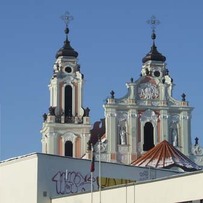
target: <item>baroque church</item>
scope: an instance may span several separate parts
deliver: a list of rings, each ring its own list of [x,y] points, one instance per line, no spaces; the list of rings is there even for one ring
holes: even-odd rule
[[[122,98],[116,98],[113,90],[103,106],[105,117],[91,125],[90,120],[90,109],[83,106],[83,91],[84,77],[77,59],[78,54],[71,45],[69,39],[69,31],[68,24],[71,17],[65,16],[66,27],[65,31],[66,37],[63,47],[57,51],[53,71],[53,75],[50,81],[49,87],[50,95],[50,103],[49,112],[43,115],[44,120],[41,132],[42,136],[42,152],[50,154],[79,158],[90,159],[91,146],[93,146],[97,159],[104,161],[117,163],[130,164],[163,141],[167,141],[171,145],[198,164],[203,166],[203,149],[199,146],[197,138],[195,145],[192,147],[191,138],[191,116],[193,108],[189,104],[184,93],[181,95],[182,99],[180,100],[173,98],[173,80],[166,65],[166,57],[157,50],[155,27],[157,21],[155,17],[151,18],[150,23],[152,26],[152,45],[150,50],[143,58],[139,78],[131,78],[126,85],[127,88],[126,93]]]
[[[63,16],[66,24],[64,45],[57,51],[52,76],[48,85],[50,93],[50,104],[48,108],[48,112],[43,114],[43,122],[41,133],[42,153],[32,153],[0,161],[0,202],[45,203],[79,202],[83,203],[96,202],[137,202],[141,203],[150,202],[188,202],[203,203],[202,189],[203,181],[203,150],[199,145],[197,137],[193,146],[191,142],[191,116],[193,108],[189,104],[183,92],[181,101],[173,98],[173,80],[166,65],[166,57],[157,50],[155,27],[157,23],[156,17],[152,17],[149,23],[152,27],[152,45],[150,51],[143,57],[139,78],[131,78],[126,85],[126,94],[121,98],[116,98],[114,91],[110,89],[110,95],[103,105],[105,117],[91,124],[90,119],[92,113],[89,107],[83,106],[84,84],[84,76],[78,63],[78,53],[71,45],[69,38],[69,30],[68,26],[71,16]]]

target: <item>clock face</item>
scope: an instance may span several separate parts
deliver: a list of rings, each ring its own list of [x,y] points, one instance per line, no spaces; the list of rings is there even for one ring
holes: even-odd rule
[[[70,73],[72,72],[72,68],[68,66],[68,67],[65,68],[65,72]]]
[[[154,75],[155,77],[159,77],[160,76],[160,72],[156,70],[155,72],[154,70]]]

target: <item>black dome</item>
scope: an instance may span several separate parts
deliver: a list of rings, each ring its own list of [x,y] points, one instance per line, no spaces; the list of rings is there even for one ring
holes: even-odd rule
[[[156,48],[155,44],[154,42],[149,53],[147,54],[146,55],[142,60],[143,64],[144,63],[150,60],[165,62],[166,61],[166,57],[162,55],[162,54],[157,51],[157,46]]]
[[[77,57],[78,55],[78,53],[71,47],[70,42],[67,38],[64,42],[64,46],[58,50],[56,54],[56,58],[58,58],[60,56],[68,56]]]

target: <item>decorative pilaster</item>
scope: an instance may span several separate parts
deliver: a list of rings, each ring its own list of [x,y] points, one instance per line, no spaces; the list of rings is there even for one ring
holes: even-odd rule
[[[190,129],[189,120],[190,122],[190,115],[189,117],[188,112],[184,111],[185,112],[181,112],[180,117],[181,134],[181,148],[182,148],[181,150],[184,154],[188,156],[189,154],[190,143],[189,139]]]
[[[159,118],[160,122],[160,132],[159,136],[160,138],[159,142],[160,142],[164,140],[169,140],[169,135],[168,122],[169,124],[168,119],[169,118],[168,111],[166,110],[160,110],[160,114]]]
[[[128,124],[129,122],[129,152],[133,155],[137,154],[138,150],[137,147],[138,139],[137,141],[138,135],[137,136],[138,130],[138,119],[137,110],[133,110],[135,109],[129,111],[129,115],[128,116],[129,120]]]
[[[47,135],[47,153],[50,154],[58,154],[58,139],[57,134],[53,132],[49,132]]]
[[[42,153],[47,153],[47,141],[45,137],[41,139],[42,147]]]
[[[116,160],[117,144],[117,128],[116,115],[116,111],[112,109],[106,112],[106,122],[105,120],[107,128],[106,129],[106,135],[108,142],[108,153],[111,154],[111,159]]]

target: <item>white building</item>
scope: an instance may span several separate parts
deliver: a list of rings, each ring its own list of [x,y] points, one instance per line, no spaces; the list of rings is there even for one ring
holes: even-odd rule
[[[45,154],[37,153],[33,153],[1,162],[0,165],[0,203],[50,203],[52,198],[60,197],[64,195],[67,195],[90,191],[91,185],[90,164],[90,160],[84,160],[68,157]],[[180,172],[161,169],[154,169],[111,163],[102,163],[102,168],[101,175],[103,178],[102,187],[108,187],[113,180],[114,185],[123,183],[127,181],[137,182],[175,175],[180,173]],[[95,170],[93,178],[93,186],[94,190],[98,190],[98,173],[99,167],[97,161],[95,164]]]
[[[70,203],[68,202],[75,203],[79,202],[82,203],[87,203],[91,202],[91,196],[93,203],[100,202],[105,203],[105,202],[128,203],[148,203],[146,202],[155,203],[203,203],[203,194],[201,189],[203,186],[203,172],[201,171],[199,172],[195,172],[191,174],[185,174],[164,178],[157,180],[143,182],[109,188],[105,190],[102,190],[101,194],[98,192],[93,193],[93,198],[89,192],[81,194],[66,196],[59,198],[53,198],[51,203]]]

